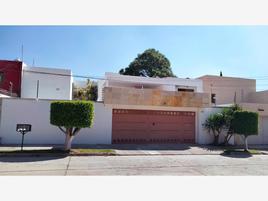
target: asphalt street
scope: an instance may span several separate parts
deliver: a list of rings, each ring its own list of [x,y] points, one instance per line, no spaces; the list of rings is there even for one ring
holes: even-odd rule
[[[268,175],[268,155],[240,156],[205,155],[204,155],[148,155],[144,156],[79,156],[57,157],[0,157],[0,175],[83,175],[133,175],[206,175]]]

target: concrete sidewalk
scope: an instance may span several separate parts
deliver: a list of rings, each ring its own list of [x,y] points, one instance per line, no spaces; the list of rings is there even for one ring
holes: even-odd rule
[[[73,145],[73,148],[81,148],[104,149],[111,149],[115,150],[116,154],[122,156],[127,156],[134,155],[132,156],[138,155],[136,156],[143,155],[218,155],[222,154],[225,149],[230,148],[242,148],[240,147],[233,147],[213,146],[207,145],[185,144],[149,144],[139,145],[131,144],[117,145],[113,144],[111,145]],[[56,148],[61,148],[63,145],[41,145],[37,146],[29,145],[25,145],[24,150],[42,150]],[[2,146],[0,148],[0,152],[10,150],[8,151],[16,150],[20,150],[20,146],[8,145]],[[251,149],[255,149],[260,150],[263,154],[268,154],[268,146],[264,145],[256,145],[254,146],[250,146]]]

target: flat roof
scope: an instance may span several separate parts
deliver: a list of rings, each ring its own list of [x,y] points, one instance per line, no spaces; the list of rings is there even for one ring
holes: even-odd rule
[[[225,79],[223,78],[232,79],[237,79],[248,80],[255,81],[255,79],[246,78],[238,77],[223,76],[213,75],[202,75],[204,76],[197,77],[197,79],[208,78],[221,78]]]
[[[105,73],[105,78],[112,81],[116,81],[121,82],[119,81],[126,82],[141,83],[160,84],[175,84],[173,85],[185,83],[193,85],[201,84],[203,80],[199,79],[189,79],[185,78],[169,77],[161,78],[147,77],[139,76],[123,75],[116,73],[112,73],[109,72]]]
[[[67,69],[55,68],[39,67],[35,67],[25,66],[23,69],[23,71],[25,71],[40,73],[48,73],[59,74],[70,75],[72,74],[71,70]]]

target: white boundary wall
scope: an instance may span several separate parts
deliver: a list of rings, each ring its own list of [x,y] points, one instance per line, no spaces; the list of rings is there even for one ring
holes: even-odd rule
[[[209,144],[213,142],[213,135],[208,133],[204,128],[203,125],[210,114],[213,114],[221,111],[224,108],[201,108],[199,112],[199,118],[198,129],[199,133],[198,134],[198,138],[197,140],[198,144]],[[226,129],[225,131],[223,131],[219,139],[219,142],[223,142],[224,141],[224,137],[227,133]],[[229,142],[230,144],[234,144],[234,137],[232,137]]]
[[[31,124],[32,126],[32,132],[25,135],[25,144],[63,144],[65,136],[57,127],[50,124],[50,105],[51,101],[47,100],[22,99],[8,98],[2,98],[2,110],[0,114],[0,136],[2,144],[20,144],[22,135],[16,132],[16,124],[20,123]],[[92,128],[83,128],[74,139],[73,144],[111,144],[112,138],[112,108],[131,109],[148,109],[157,110],[190,111],[196,112],[196,144],[208,144],[212,142],[213,138],[202,126],[209,114],[219,112],[222,108],[186,108],[164,107],[133,106],[127,106],[105,105],[102,103],[94,103],[95,112],[94,124]]]
[[[65,135],[57,127],[50,124],[50,105],[51,101],[47,100],[41,100],[37,101],[32,99],[24,99],[2,98],[2,108],[0,121],[0,135],[2,144],[20,144],[21,140],[21,134],[16,132],[16,124],[19,123],[32,124],[32,132],[25,135],[25,144],[64,144]],[[111,144],[112,109],[104,106],[104,104],[100,103],[94,103],[95,112],[94,124],[92,128],[86,128],[82,129],[74,139],[73,144]]]

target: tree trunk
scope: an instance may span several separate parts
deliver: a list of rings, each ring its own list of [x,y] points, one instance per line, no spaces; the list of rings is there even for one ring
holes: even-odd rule
[[[214,135],[214,140],[213,144],[216,145],[218,145],[219,141],[219,135]]]
[[[228,143],[229,134],[227,134],[224,139],[224,143],[222,144],[227,145]]]
[[[245,151],[248,151],[248,147],[247,136],[244,136],[244,139]]]
[[[228,145],[228,144],[230,140],[233,135],[233,133],[229,133],[225,136],[224,141],[224,145]]]
[[[66,151],[70,151],[73,138],[75,137],[73,135],[72,137],[69,133],[67,134],[66,135],[65,142],[65,146],[64,150]]]

